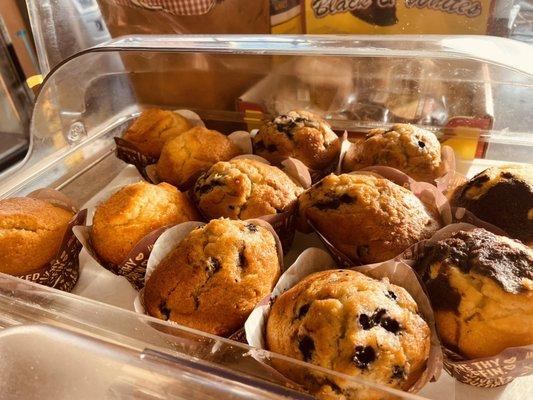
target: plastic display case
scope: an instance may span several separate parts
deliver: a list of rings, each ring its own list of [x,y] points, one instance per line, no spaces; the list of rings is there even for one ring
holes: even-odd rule
[[[507,162],[533,163],[533,113],[529,110],[533,95],[533,62],[529,45],[502,39],[485,37],[401,36],[392,37],[280,36],[140,36],[122,38],[78,53],[54,68],[47,76],[36,99],[32,120],[30,151],[21,165],[0,175],[0,198],[22,196],[42,186],[58,189],[82,205],[122,172],[127,165],[115,157],[113,136],[119,136],[142,109],[152,106],[195,110],[209,126],[224,132],[253,127],[271,111],[266,97],[254,99],[256,106],[242,109],[242,96],[275,74],[282,74],[283,81],[299,81],[301,70],[285,66],[319,59],[334,66],[339,60],[354,73],[354,80],[346,86],[333,66],[329,75],[317,72],[317,80],[325,84],[335,100],[319,105],[335,130],[357,135],[375,126],[391,123],[375,117],[353,118],[351,113],[331,111],[332,104],[351,105],[361,90],[387,92],[388,87],[400,88],[400,95],[416,99],[424,79],[424,96],[440,100],[438,109],[447,118],[419,118],[416,123],[437,133],[441,141],[455,147],[459,172],[470,175],[491,165]],[[394,390],[228,340],[131,312],[132,304],[99,291],[99,276],[82,269],[78,285],[91,286],[90,296],[79,288],[68,294],[0,273],[0,355],[1,381],[5,399],[53,398],[160,399],[308,398],[262,362],[274,359],[300,369],[341,377],[369,389],[382,390],[384,397],[407,399],[533,399],[533,377],[520,378],[503,387],[483,390],[456,382],[443,371],[439,381],[429,384],[417,395]],[[483,106],[463,115],[467,107],[457,108],[456,104],[474,101],[483,96]],[[387,65],[411,65],[419,63],[425,68],[390,70]],[[441,93],[437,87],[456,88]],[[368,65],[386,66],[370,71]],[[279,91],[281,87],[271,86],[270,92]],[[426,115],[424,107],[417,115]]]

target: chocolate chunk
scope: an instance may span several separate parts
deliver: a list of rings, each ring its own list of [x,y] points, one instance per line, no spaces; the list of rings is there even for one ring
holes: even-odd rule
[[[461,301],[461,295],[456,289],[451,286],[449,281],[445,274],[438,274],[437,277],[426,282],[426,286],[430,295],[431,301],[434,308],[438,309],[449,310],[457,312]]]
[[[393,300],[397,300],[397,296],[394,292],[390,291],[389,291],[384,295],[387,297]]]
[[[314,207],[318,208],[319,210],[336,209],[341,205],[341,202],[339,198],[336,197],[321,201],[315,204],[314,203]]]
[[[372,318],[366,314],[360,314],[359,319],[359,323],[362,327],[364,330],[368,330],[372,328],[374,325]]]
[[[273,144],[271,144],[267,146],[267,151],[270,152],[276,152],[277,150],[277,146]]]
[[[392,367],[392,378],[395,379],[405,379],[406,375],[405,370],[402,366],[396,365]]]
[[[249,224],[246,224],[246,229],[247,227],[248,231],[252,232],[256,232],[258,231],[257,226],[251,223],[247,223]]]
[[[304,304],[304,305],[300,307],[297,313],[296,318],[299,319],[306,315],[310,307],[310,304]]]
[[[421,148],[425,148],[426,144],[424,142],[420,141],[418,141],[418,146]]]
[[[356,199],[347,194],[343,194],[342,196],[341,194],[340,200],[342,203],[346,203],[350,204],[355,202],[356,200]]]
[[[390,332],[394,334],[397,334],[400,330],[400,324],[395,320],[389,317],[384,317],[380,319],[380,325],[385,329]]]
[[[355,363],[358,368],[363,369],[367,369],[369,364],[376,360],[376,353],[372,346],[359,346],[361,345],[355,347],[355,353],[352,359]]]
[[[245,247],[243,244],[243,246],[239,251],[238,262],[238,266],[243,269],[247,267],[247,260],[244,254]]]
[[[315,347],[314,342],[312,338],[306,335],[306,336],[301,337],[299,343],[299,349],[303,356],[305,362],[312,360],[312,356],[315,349]]]

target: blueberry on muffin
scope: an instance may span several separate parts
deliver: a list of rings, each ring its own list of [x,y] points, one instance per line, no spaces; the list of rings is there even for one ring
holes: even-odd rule
[[[137,242],[149,233],[165,226],[193,220],[199,220],[199,216],[194,206],[185,194],[180,192],[174,187],[165,183],[155,185],[141,181],[123,187],[108,199],[97,206],[94,216],[91,232],[91,242],[96,252],[102,261],[117,265],[123,262],[128,254],[133,248]]]
[[[436,211],[428,209],[411,191],[389,180],[372,174],[363,173],[357,174],[329,175],[299,196],[298,228],[306,232],[310,230],[307,220],[311,221],[315,228],[321,233],[339,250],[354,261],[364,264],[383,261],[393,258],[418,241],[431,237],[441,226],[440,218]]]
[[[455,190],[452,196],[451,202],[453,206],[466,208],[479,218],[502,229],[512,237],[520,240],[527,244],[533,244],[533,165],[507,165],[499,167],[492,167],[478,174]]]
[[[320,170],[325,169],[334,163],[340,153],[340,141],[338,137],[331,129],[328,123],[319,117],[307,111],[291,111],[286,114],[280,115],[263,125],[253,139],[253,145],[254,153],[277,165],[290,156],[301,161],[309,168],[313,170]]]
[[[432,182],[442,174],[441,146],[435,135],[431,132],[409,124],[395,124],[389,129],[373,129],[364,138],[352,143],[343,160],[342,167],[343,171],[349,172],[372,166],[382,165],[392,167],[402,171],[418,181]]]
[[[161,154],[156,166],[156,171],[158,176],[161,180],[172,184],[183,189],[190,187],[201,173],[209,168],[218,161],[228,160],[240,154],[240,150],[228,137],[217,131],[211,130],[201,127],[194,127],[175,138],[166,142],[163,147]]]
[[[191,127],[187,119],[175,112],[167,110],[157,109],[149,109],[142,112],[141,114],[133,123],[124,134],[124,139],[136,145],[141,152],[154,157],[159,157],[163,146],[165,142],[178,136],[182,133],[190,129]]]
[[[258,303],[271,292],[280,274],[280,267],[275,240],[271,232],[264,227],[253,222],[221,219],[211,221],[206,225],[190,232],[176,247],[155,269],[146,283],[144,291],[144,305],[149,314],[158,318],[172,321],[213,334],[227,336],[241,328],[248,316]]]
[[[519,242],[502,236],[495,235],[481,228],[468,231],[459,231],[444,239],[429,245],[418,261],[417,270],[421,272],[429,294],[435,314],[437,329],[444,345],[467,358],[489,357],[497,354],[506,348],[533,344],[533,250]]]
[[[330,270],[312,274],[278,297],[272,306],[266,325],[266,338],[268,350],[340,372],[399,389],[408,389],[419,377],[425,368],[430,348],[430,330],[427,324],[419,315],[417,304],[405,289],[389,283],[387,279],[377,280],[352,270]],[[376,391],[341,380],[289,367],[280,362],[274,365],[284,374],[307,387],[321,398],[366,399],[382,399]]]
[[[193,194],[195,202],[206,217],[211,218],[227,217],[234,219],[246,219],[284,212],[296,203],[298,195],[303,191],[302,187],[292,181],[290,177],[277,167],[253,159],[243,158],[239,158],[226,162],[219,162],[214,165],[198,179],[194,187]]]

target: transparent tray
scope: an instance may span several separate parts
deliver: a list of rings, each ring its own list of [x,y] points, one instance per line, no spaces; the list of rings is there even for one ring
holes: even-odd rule
[[[105,187],[127,166],[115,157],[113,137],[121,134],[135,116],[145,107],[187,108],[198,112],[207,125],[225,132],[253,127],[271,111],[266,97],[258,97],[243,107],[243,97],[274,76],[301,82],[309,94],[326,86],[334,101],[318,104],[335,129],[356,135],[388,122],[373,118],[355,119],[342,109],[350,106],[363,88],[368,94],[376,87],[389,98],[395,94],[412,98],[437,99],[446,118],[422,118],[416,123],[437,133],[442,141],[454,147],[458,157],[458,170],[468,175],[500,162],[533,162],[533,115],[529,110],[533,94],[533,65],[530,46],[503,39],[483,37],[403,36],[392,37],[242,36],[143,36],[122,38],[79,53],[57,66],[45,79],[35,105],[31,124],[31,148],[23,163],[0,175],[0,198],[24,195],[45,185],[61,190],[81,205]],[[259,362],[276,358],[297,368],[338,376],[342,375],[264,351],[258,351],[240,343],[180,327],[110,305],[120,303],[100,296],[97,288],[90,300],[0,274],[0,326],[8,329],[0,333],[2,385],[11,388],[8,399],[47,398],[114,398],[306,398],[303,394],[293,391],[287,381]],[[480,389],[457,383],[444,372],[438,382],[428,384],[418,395],[379,388],[395,398],[460,399],[533,399],[533,379],[523,377],[500,389]],[[286,67],[318,59],[330,66],[338,62],[353,66],[355,86],[335,78],[336,69],[311,71],[317,79],[301,81],[301,69]],[[375,384],[344,375],[345,379],[376,389]],[[80,283],[96,278],[81,270]],[[73,363],[72,358],[84,359],[95,368]],[[42,384],[22,385],[25,379],[36,379]],[[435,109],[427,111],[423,106],[419,115],[432,116]],[[31,342],[38,343],[26,348],[20,343]],[[270,92],[281,91],[281,87],[271,86]],[[407,65],[411,66],[400,70],[388,68]],[[368,73],[371,64],[381,66]],[[427,81],[438,82],[439,86],[427,85]],[[23,349],[19,356],[12,349]]]

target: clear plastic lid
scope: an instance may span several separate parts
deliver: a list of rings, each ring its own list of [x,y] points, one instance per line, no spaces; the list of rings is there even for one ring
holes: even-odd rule
[[[469,36],[302,36],[146,36],[124,37],[79,53],[54,68],[44,81],[36,102],[31,127],[32,147],[21,169],[4,173],[0,187],[0,196],[26,191],[35,186],[57,184],[87,167],[112,149],[112,133],[146,106],[194,109],[213,126],[222,130],[235,126],[252,127],[265,116],[297,108],[307,108],[325,115],[337,130],[359,131],[396,122],[410,122],[436,131],[456,148],[459,158],[531,162],[533,114],[529,110],[533,94],[533,62],[529,45],[502,38]]]

